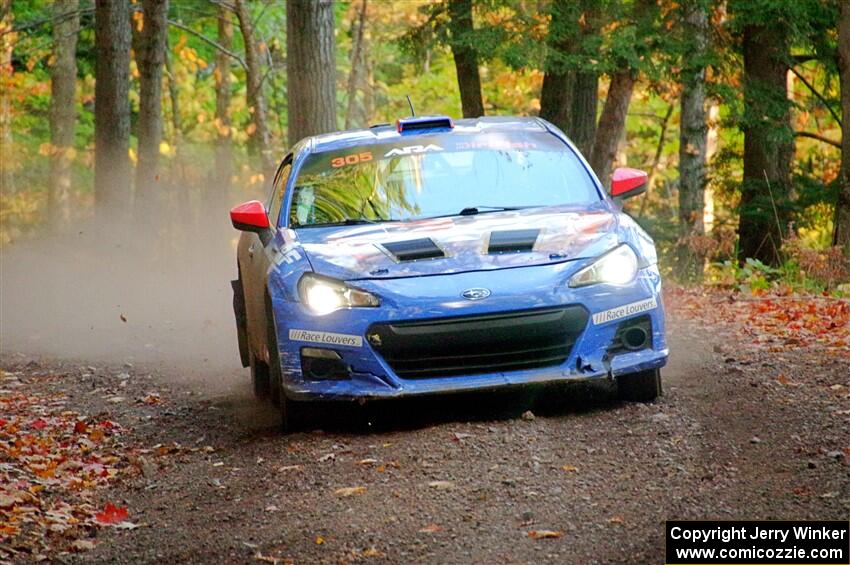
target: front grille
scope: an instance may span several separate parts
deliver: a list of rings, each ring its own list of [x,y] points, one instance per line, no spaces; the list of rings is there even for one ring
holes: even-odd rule
[[[400,378],[416,379],[511,371],[560,365],[567,359],[575,342],[587,323],[588,313],[581,305],[561,308],[408,322],[373,324],[366,333],[369,341]]]

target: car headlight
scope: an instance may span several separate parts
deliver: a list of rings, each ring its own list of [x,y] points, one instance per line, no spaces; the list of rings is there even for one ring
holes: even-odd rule
[[[370,293],[349,287],[343,282],[307,273],[300,280],[298,285],[300,298],[310,311],[318,315],[325,315],[341,308],[362,307],[376,307],[380,305],[379,299]]]
[[[638,268],[638,259],[635,253],[629,245],[623,244],[602,255],[593,262],[576,273],[569,280],[569,286],[575,288],[600,283],[618,284],[622,285],[630,282],[635,278]]]

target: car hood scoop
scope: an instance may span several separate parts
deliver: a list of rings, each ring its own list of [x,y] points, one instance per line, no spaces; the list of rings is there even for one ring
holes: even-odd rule
[[[395,260],[399,262],[438,258],[445,257],[445,253],[437,246],[431,238],[421,238],[408,240],[387,242],[376,244],[379,248],[385,251]]]
[[[555,263],[599,255],[617,244],[617,215],[602,205],[588,209],[564,206],[488,213],[471,216],[458,216],[399,222],[388,222],[366,225],[303,228],[291,233],[306,253],[314,270],[324,275],[345,280],[395,278],[493,270]]]
[[[493,254],[519,252],[528,252],[532,251],[540,233],[541,229],[519,229],[515,230],[492,231],[489,238],[488,253]]]

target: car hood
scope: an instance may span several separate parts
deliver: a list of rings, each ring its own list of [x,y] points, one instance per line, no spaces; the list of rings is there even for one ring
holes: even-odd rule
[[[549,264],[596,256],[617,244],[618,215],[602,205],[590,208],[551,207],[399,222],[390,222],[352,226],[303,228],[290,233],[307,255],[315,272],[343,280],[394,278],[491,270]]]

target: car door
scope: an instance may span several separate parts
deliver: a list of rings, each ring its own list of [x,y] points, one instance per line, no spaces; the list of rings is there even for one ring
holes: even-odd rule
[[[248,336],[250,348],[261,360],[268,361],[267,342],[267,318],[265,297],[268,272],[275,252],[274,236],[263,240],[255,233],[246,233],[240,247],[240,265],[243,276],[243,284],[245,289]],[[291,157],[286,157],[274,178],[272,191],[266,204],[270,226],[274,232],[278,229],[282,202],[291,167]]]

